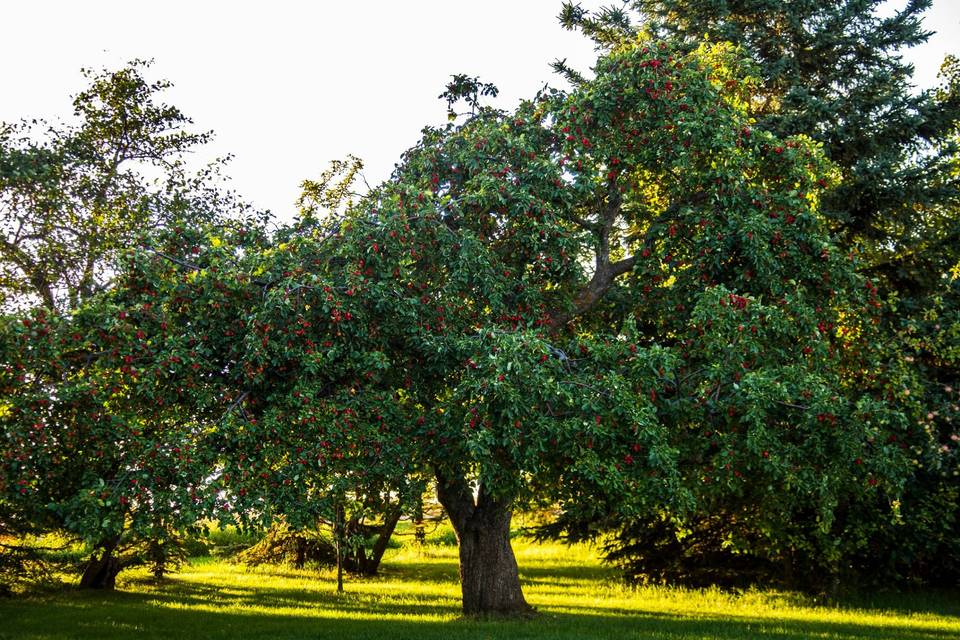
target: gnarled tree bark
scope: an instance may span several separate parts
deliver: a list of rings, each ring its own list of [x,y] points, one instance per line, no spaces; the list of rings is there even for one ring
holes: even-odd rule
[[[464,615],[528,615],[533,611],[524,598],[519,579],[517,563],[510,542],[510,525],[512,514],[512,501],[508,498],[491,496],[481,486],[475,498],[470,486],[463,477],[449,477],[437,472],[439,501],[446,511],[456,534],[459,546],[459,569],[462,591],[462,606]]]
[[[95,550],[85,567],[78,587],[85,589],[104,589],[111,590],[115,588],[116,578],[123,567],[121,560],[115,552],[119,542],[119,537],[103,541]]]

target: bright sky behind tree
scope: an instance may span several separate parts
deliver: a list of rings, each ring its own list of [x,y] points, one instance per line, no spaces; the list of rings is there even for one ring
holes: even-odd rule
[[[417,141],[421,127],[445,121],[445,106],[437,97],[452,73],[466,73],[496,84],[501,92],[496,104],[507,107],[548,83],[562,84],[548,66],[553,59],[565,57],[574,68],[587,69],[595,58],[590,41],[558,26],[559,0],[432,0],[344,2],[248,2],[215,0],[144,3],[118,0],[82,2],[35,0],[5,4],[0,12],[0,76],[3,82],[0,121],[69,115],[69,96],[86,86],[79,67],[117,67],[134,58],[154,58],[153,76],[175,82],[166,98],[194,119],[198,129],[214,129],[218,137],[210,155],[234,154],[230,169],[234,188],[255,205],[290,219],[301,179],[316,177],[329,161],[351,153],[364,159],[370,184],[386,178],[402,152]],[[917,87],[932,87],[945,54],[960,54],[960,0],[935,0],[925,19],[926,29],[937,32],[926,45],[904,53],[915,66]],[[610,3],[587,0],[581,4],[589,9]],[[887,8],[904,5],[904,0],[891,0]]]

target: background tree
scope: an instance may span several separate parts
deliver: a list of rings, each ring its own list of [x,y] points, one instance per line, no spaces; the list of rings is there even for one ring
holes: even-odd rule
[[[168,527],[194,524],[198,513],[183,496],[198,480],[177,462],[196,458],[187,452],[196,438],[194,417],[154,403],[137,368],[150,349],[141,332],[130,331],[129,316],[151,308],[147,294],[137,307],[129,309],[107,291],[142,234],[183,224],[200,225],[233,219],[258,224],[247,209],[216,181],[220,161],[191,174],[185,156],[211,137],[188,131],[189,120],[176,108],[160,102],[159,95],[170,83],[145,80],[146,62],[136,61],[116,72],[85,72],[92,84],[74,99],[75,124],[24,123],[0,127],[0,214],[4,235],[0,250],[0,293],[6,313],[3,323],[2,398],[3,430],[0,517],[7,533],[20,534],[58,529],[81,535],[96,549],[81,581],[84,586],[110,586],[122,565],[139,560],[140,553],[120,553],[148,539],[170,541],[177,535]],[[162,547],[154,545],[150,553],[155,561]]]
[[[191,120],[175,107],[158,101],[159,94],[171,85],[168,81],[148,82],[143,75],[150,63],[137,60],[117,71],[83,71],[91,85],[73,99],[74,123],[51,124],[35,120],[0,125],[0,226],[4,235],[0,250],[0,287],[7,310],[39,304],[51,311],[64,311],[75,307],[108,284],[121,252],[143,232],[184,216],[198,221],[237,207],[224,193],[208,188],[221,163],[216,162],[195,175],[187,169],[186,155],[210,140],[211,134],[188,131]]]

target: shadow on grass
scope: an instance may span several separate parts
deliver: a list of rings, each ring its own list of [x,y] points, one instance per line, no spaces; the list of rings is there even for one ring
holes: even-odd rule
[[[521,561],[520,572],[524,584],[539,584],[563,587],[569,586],[573,583],[602,582],[616,577],[616,571],[608,567],[598,566],[581,566],[576,564],[544,566],[524,566]],[[445,583],[458,581],[458,572],[455,558],[435,558],[431,560],[405,560],[400,564],[386,564],[381,567],[381,575],[387,577],[401,577],[406,580],[412,579],[423,582]]]
[[[140,590],[94,593],[71,590],[32,599],[0,601],[0,639],[121,638],[177,640],[181,638],[388,639],[429,640],[435,638],[533,639],[656,638],[671,640],[769,638],[783,640],[799,640],[813,637],[843,640],[956,640],[957,633],[915,620],[886,619],[873,625],[843,620],[794,620],[787,613],[783,617],[691,612],[687,614],[624,608],[595,609],[573,598],[558,607],[543,605],[538,619],[518,621],[480,621],[459,619],[459,598],[429,588],[431,583],[456,582],[456,566],[452,563],[406,563],[389,568],[384,578],[354,583],[368,588],[341,595],[326,590],[328,581],[319,579],[315,588],[302,588],[310,574],[279,569],[247,574],[243,584],[230,583],[223,586],[175,578],[158,585],[145,581],[130,581],[126,585]],[[523,571],[534,598],[572,581],[599,580],[602,569],[559,566]],[[899,602],[904,614],[931,610],[918,599]],[[395,578],[407,582],[428,582],[426,589],[410,593]],[[269,584],[269,576],[297,581],[302,584],[278,586]]]

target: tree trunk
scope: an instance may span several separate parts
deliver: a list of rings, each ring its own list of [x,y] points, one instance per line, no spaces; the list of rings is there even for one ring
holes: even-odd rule
[[[415,540],[418,546],[422,547],[426,541],[426,534],[423,522],[423,498],[421,494],[417,499],[414,516],[415,534]]]
[[[378,536],[370,552],[370,555],[363,560],[359,569],[363,575],[370,576],[376,575],[383,556],[401,516],[401,510],[399,504],[388,510],[384,517],[384,521],[378,532]]]
[[[459,570],[462,592],[462,606],[464,615],[529,615],[533,610],[525,601],[519,580],[517,563],[510,543],[510,525],[512,514],[512,501],[508,498],[494,498],[484,491],[482,485],[475,499],[469,484],[462,477],[446,478],[438,474],[438,497],[450,519],[458,539],[459,549]]]
[[[361,544],[350,550],[344,555],[344,566],[348,571],[366,576],[375,576],[391,538],[402,514],[401,507],[397,504],[388,507],[385,511],[383,523],[376,525],[361,524],[355,519],[348,522],[346,526],[346,536],[359,536],[365,539],[377,535],[368,555],[365,547]]]
[[[335,515],[334,533],[336,548],[337,589],[337,593],[344,593],[343,581],[344,561],[344,541],[345,535],[344,526],[344,511],[343,506],[338,504]]]
[[[303,569],[307,560],[307,540],[305,536],[297,534],[293,536],[295,551],[295,556],[293,564],[296,569]]]
[[[102,542],[93,553],[84,570],[80,580],[79,587],[85,589],[106,589],[111,590],[115,588],[116,577],[122,568],[122,564],[119,558],[114,553],[119,542],[119,537]]]

